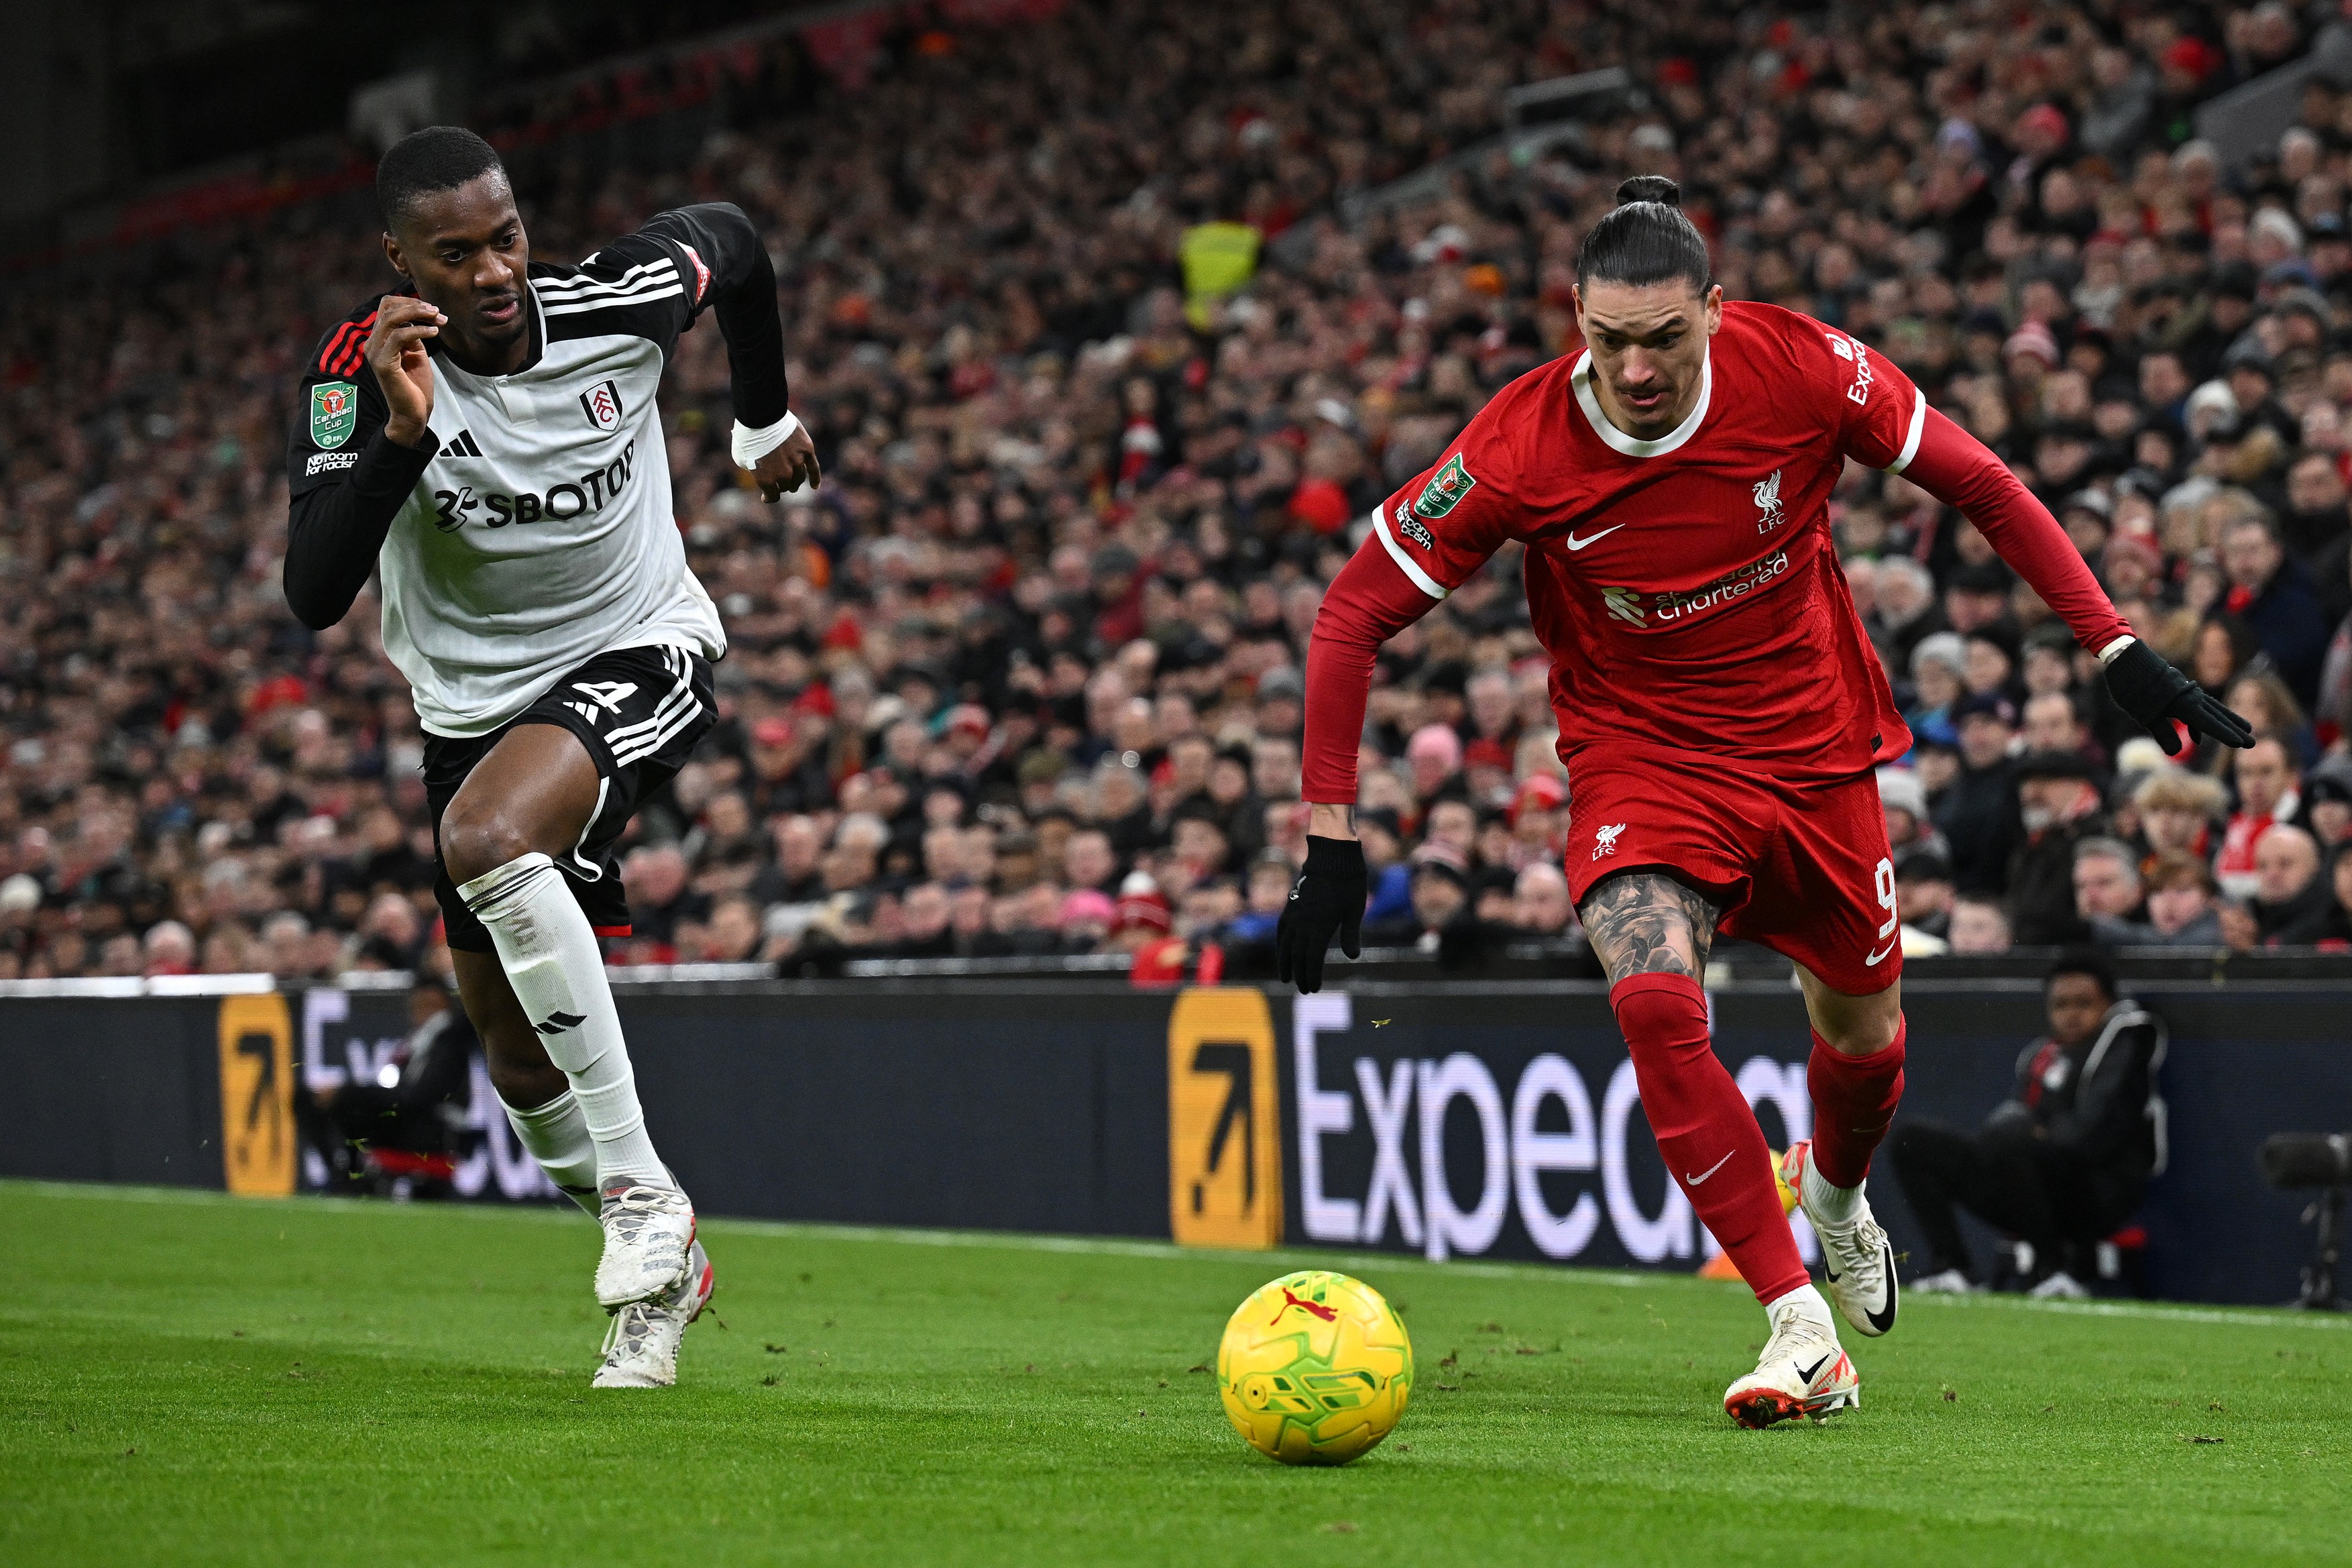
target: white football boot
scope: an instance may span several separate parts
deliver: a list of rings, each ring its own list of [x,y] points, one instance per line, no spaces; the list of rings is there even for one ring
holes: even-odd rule
[[[1741,1426],[1757,1430],[1784,1420],[1824,1417],[1837,1411],[1859,1407],[1859,1378],[1851,1362],[1837,1342],[1834,1327],[1813,1296],[1816,1305],[1811,1314],[1801,1301],[1783,1300],[1772,1313],[1773,1329],[1754,1372],[1734,1382],[1725,1394],[1725,1410]]]
[[[1852,1218],[1840,1223],[1823,1219],[1807,1195],[1806,1178],[1811,1171],[1811,1140],[1793,1143],[1780,1161],[1780,1179],[1797,1197],[1822,1246],[1826,1284],[1841,1313],[1855,1331],[1872,1338],[1886,1333],[1894,1325],[1899,1300],[1894,1257],[1889,1239],[1873,1215],[1865,1195],[1857,1191]]]
[[[599,1216],[605,1240],[593,1280],[597,1300],[608,1310],[668,1295],[687,1279],[697,1220],[690,1200],[676,1186],[657,1187],[622,1178],[603,1184]]]
[[[592,1381],[595,1388],[662,1387],[675,1384],[677,1353],[684,1331],[704,1310],[715,1292],[715,1275],[704,1250],[698,1241],[690,1246],[688,1278],[663,1298],[628,1303],[614,1312],[604,1348],[604,1360]]]

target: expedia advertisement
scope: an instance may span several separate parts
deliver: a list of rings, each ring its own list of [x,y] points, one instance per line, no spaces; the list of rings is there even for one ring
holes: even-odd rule
[[[1274,1000],[1287,1036],[1276,1049],[1286,1112],[1284,1185],[1287,1244],[1411,1250],[1430,1258],[1503,1258],[1600,1266],[1696,1268],[1715,1249],[1660,1161],[1602,986],[1534,984],[1453,989],[1377,985]],[[2299,1218],[2312,1194],[2273,1191],[2261,1181],[2255,1151],[2273,1131],[2352,1128],[2352,1047],[2341,991],[2282,985],[2139,989],[2137,1000],[2167,1023],[2169,1041],[2159,1074],[2166,1160],[2135,1220],[2146,1235],[2145,1275],[2154,1294],[2176,1299],[2258,1303],[2291,1298],[2313,1238]],[[1971,1131],[2014,1088],[2019,1053],[2043,1030],[2040,986],[2030,980],[1916,985],[1906,991],[1910,1041],[1901,1121],[1924,1118]],[[1811,1133],[1805,1068],[1811,1033],[1794,991],[1747,984],[1711,994],[1715,1045],[1776,1149]],[[1873,1204],[1900,1253],[1919,1240],[1897,1184],[1883,1159],[1872,1179]],[[1800,1216],[1797,1236],[1809,1260],[1818,1252]]]
[[[1150,1237],[1221,1248],[1314,1247],[1687,1270],[1706,1261],[1711,1244],[1661,1163],[1603,988],[1594,984],[1365,984],[1301,998],[1268,986],[1152,992],[1100,983],[903,981],[621,988],[621,1008],[643,1100],[666,1155],[705,1214],[850,1223]],[[10,1085],[10,1137],[0,1141],[0,1175],[196,1185],[264,1196],[319,1186],[325,1174],[315,1097],[338,1084],[395,1079],[413,1040],[405,995],[323,989],[239,997],[0,998],[0,1080]],[[2352,1130],[2352,994],[2326,984],[2137,987],[2170,1033],[2161,1073],[2167,1163],[2138,1215],[2151,1289],[2174,1299],[2259,1302],[2291,1297],[2312,1237],[2298,1219],[2310,1195],[2264,1186],[2255,1152],[2271,1132]],[[1916,983],[1906,992],[1911,1044],[1902,1118],[1973,1129],[2011,1091],[2020,1052],[2042,1028],[2036,982]],[[1810,1132],[1805,1014],[1793,990],[1749,984],[1712,994],[1716,1046],[1776,1148]],[[558,1202],[513,1139],[477,1058],[446,1109],[440,1160],[398,1191],[448,1200]],[[1898,1186],[1881,1163],[1872,1199],[1901,1250],[1916,1239]]]

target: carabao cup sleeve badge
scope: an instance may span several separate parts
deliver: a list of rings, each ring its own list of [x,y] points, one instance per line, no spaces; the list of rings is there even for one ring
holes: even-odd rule
[[[1458,452],[1430,479],[1412,510],[1423,519],[1432,521],[1444,517],[1459,504],[1475,486],[1476,481],[1465,466]]]
[[[350,382],[326,382],[312,387],[310,416],[311,439],[318,447],[329,449],[341,447],[351,437],[356,426],[357,409],[356,387]]]

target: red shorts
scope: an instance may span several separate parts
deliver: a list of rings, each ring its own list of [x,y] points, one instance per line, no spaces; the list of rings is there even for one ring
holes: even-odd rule
[[[1566,868],[1573,900],[1580,906],[1591,888],[1612,874],[1645,868],[1670,869],[1708,894],[1725,912],[1721,932],[1770,948],[1803,965],[1835,991],[1858,995],[1877,993],[1898,979],[1902,965],[1895,879],[1876,779],[1871,772],[1830,783],[1795,783],[1726,767],[1708,769],[1651,756],[1605,756],[1587,749],[1573,763]]]

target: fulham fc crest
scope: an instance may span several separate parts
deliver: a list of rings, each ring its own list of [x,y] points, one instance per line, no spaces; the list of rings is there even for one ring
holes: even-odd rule
[[[619,429],[623,414],[623,405],[614,381],[607,378],[581,395],[579,400],[589,421],[597,430],[609,433]]]

